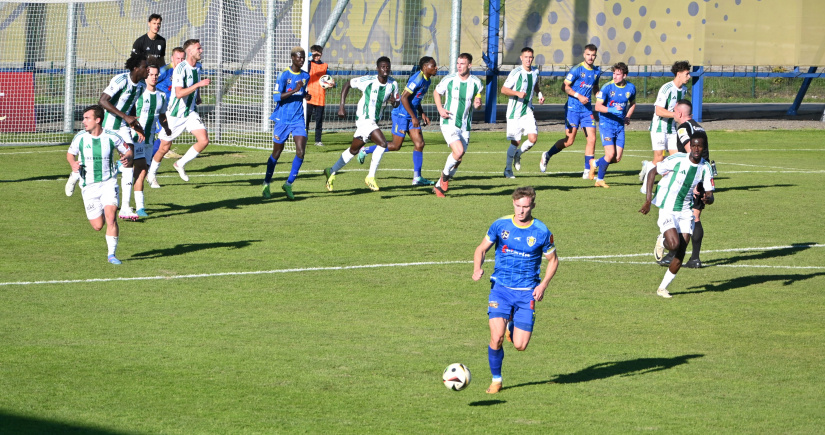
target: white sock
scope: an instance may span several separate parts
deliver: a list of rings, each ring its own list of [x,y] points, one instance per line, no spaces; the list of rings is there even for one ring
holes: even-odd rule
[[[184,167],[187,163],[196,158],[200,154],[192,145],[182,158],[177,161],[177,167]]]
[[[342,152],[341,156],[337,162],[332,166],[331,171],[332,174],[335,174],[347,164],[351,161],[354,156],[350,151],[348,147]]]
[[[134,192],[136,208],[138,210],[143,209],[145,208],[144,199],[144,192],[142,191],[136,191]]]
[[[70,182],[75,182],[79,181],[81,177],[79,172],[71,172],[69,179],[72,181]]]
[[[371,177],[375,177],[376,172],[383,155],[386,151],[386,148],[381,147],[377,146],[372,155],[370,164],[370,168],[368,176]]]
[[[116,236],[111,236],[105,235],[106,240],[108,249],[108,255],[115,255],[116,253],[117,246],[118,242],[118,237]]]
[[[148,172],[148,176],[155,178],[158,171],[159,170],[160,162],[159,162],[152,160]]]
[[[134,168],[127,168],[123,167],[121,170],[121,182],[122,194],[121,209],[129,208],[130,206],[132,190],[134,173]]]
[[[527,152],[529,150],[536,144],[527,140],[526,141],[522,143],[520,150],[521,153]]]
[[[669,271],[666,271],[665,275],[659,287],[663,289],[667,289],[667,287],[673,280],[676,276],[677,275],[672,273],[668,270]]]
[[[444,167],[443,173],[444,175],[449,177],[451,174],[457,163],[457,161],[454,157],[452,153],[450,153],[447,158],[447,160]]]

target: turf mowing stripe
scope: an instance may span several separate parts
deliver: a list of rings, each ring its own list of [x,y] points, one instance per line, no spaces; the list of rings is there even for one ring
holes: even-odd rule
[[[60,280],[13,282],[0,282],[0,286],[24,285],[61,284],[126,281],[159,280],[232,276],[255,275],[303,272],[347,270],[392,267],[406,267],[432,265],[471,264],[471,260],[463,261],[439,261],[362,265],[301,268],[261,271],[232,272],[197,274],[141,277],[105,278],[74,280]],[[561,261],[588,261],[623,264],[655,265],[653,262],[621,262],[600,260],[606,258],[637,257],[653,255],[645,252],[645,254],[627,254],[594,256],[560,257]],[[825,244],[812,244],[810,245],[794,245],[763,247],[737,248],[703,251],[703,253],[757,251],[764,251],[785,249],[822,248]],[[802,268],[815,269],[825,269],[825,267],[813,266],[758,266],[736,265],[720,265],[715,267],[752,267],[798,269]],[[487,261],[488,264],[494,261]]]

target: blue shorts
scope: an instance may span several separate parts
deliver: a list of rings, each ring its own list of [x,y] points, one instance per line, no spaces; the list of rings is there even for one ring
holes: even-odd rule
[[[306,125],[302,122],[297,123],[276,123],[273,129],[273,140],[275,143],[282,144],[288,139],[290,134],[294,137],[298,136],[307,137]]]
[[[615,130],[601,124],[600,125],[600,133],[602,141],[602,146],[610,146],[614,145],[623,149],[625,145],[625,131],[623,128],[619,130]]]
[[[595,128],[596,126],[595,118],[591,112],[577,112],[568,110],[566,116],[566,122],[567,128]]]
[[[512,316],[514,326],[525,331],[532,332],[535,321],[535,303],[532,290],[512,290],[493,282],[490,293],[488,303],[488,315],[490,319],[497,318],[509,318]]]
[[[392,134],[396,136],[405,137],[408,131],[412,129],[416,129],[420,130],[420,126],[418,127],[413,127],[411,118],[394,114],[392,114]]]

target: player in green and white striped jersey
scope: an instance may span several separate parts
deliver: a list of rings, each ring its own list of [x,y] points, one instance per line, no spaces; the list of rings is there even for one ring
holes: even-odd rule
[[[391,62],[388,57],[382,56],[376,61],[377,75],[365,76],[351,79],[345,83],[342,90],[338,116],[342,118],[346,117],[345,101],[350,89],[354,88],[362,91],[362,95],[357,104],[356,130],[349,149],[344,150],[339,158],[333,166],[324,170],[327,190],[333,191],[336,173],[352,160],[364,146],[368,140],[385,150],[388,144],[384,135],[377,123],[381,118],[384,104],[388,102],[394,107],[398,106],[399,90],[396,80],[390,77],[391,69]],[[372,158],[370,170],[367,180],[375,175],[380,159]]]
[[[502,94],[509,97],[506,115],[507,119],[507,139],[512,142],[508,149],[504,177],[509,178],[516,178],[513,174],[513,167],[520,170],[520,156],[534,146],[537,140],[537,128],[533,110],[533,95],[537,92],[539,104],[544,104],[544,97],[538,89],[538,71],[531,67],[534,56],[533,48],[525,47],[521,50],[520,60],[521,65],[512,70],[505,81],[501,89]],[[522,135],[527,135],[527,139],[522,145],[520,142]]]
[[[133,149],[132,128],[141,141],[143,137],[143,130],[136,117],[130,114],[136,102],[145,89],[144,81],[148,73],[146,55],[133,54],[124,65],[129,72],[120,74],[114,77],[99,99],[99,105],[104,108],[106,112],[102,123],[103,128],[114,132],[119,135],[126,144]],[[131,194],[134,173],[134,169],[131,165],[121,167],[121,185],[124,197],[129,198]],[[123,219],[136,220],[137,216],[129,207],[121,209],[120,217]]]
[[[113,264],[122,264],[116,257],[119,231],[116,216],[118,201],[117,171],[115,153],[119,153],[121,164],[132,166],[132,151],[115,132],[103,130],[101,123],[104,118],[104,109],[97,105],[84,108],[82,124],[85,131],[75,136],[67,152],[67,159],[73,171],[80,174],[82,181],[82,194],[87,217],[93,229],[100,231],[106,222],[106,240],[108,248],[108,261]]]
[[[153,187],[157,187],[156,175],[160,164],[165,155],[170,149],[172,141],[185,131],[189,132],[194,135],[197,141],[173,166],[177,171],[183,181],[190,181],[184,169],[186,164],[198,156],[209,144],[208,133],[196,109],[200,101],[200,88],[207,86],[211,83],[210,79],[203,79],[196,66],[202,57],[203,49],[198,39],[189,39],[184,43],[183,48],[186,54],[185,60],[176,66],[172,74],[171,96],[166,113],[170,132],[163,131],[158,133],[158,137],[161,141],[158,150],[155,154],[147,175],[147,179]]]
[[[159,67],[153,64],[148,67],[148,75],[146,79],[146,89],[135,104],[135,112],[144,131],[145,140],[141,141],[135,136],[134,166],[135,170],[135,182],[134,187],[136,216],[141,217],[148,217],[145,208],[143,186],[148,167],[146,161],[152,158],[152,145],[155,138],[158,122],[168,132],[170,131],[166,120],[167,98],[166,94],[156,88],[159,75]],[[129,196],[124,188],[121,211],[121,218],[125,209],[131,209]]]
[[[657,292],[660,297],[671,298],[667,288],[680,268],[685,255],[687,245],[693,232],[695,219],[692,208],[696,186],[701,183],[704,190],[701,200],[707,205],[714,203],[713,191],[714,185],[711,164],[702,158],[702,153],[707,144],[707,134],[703,131],[695,131],[690,142],[690,153],[679,153],[671,155],[656,166],[656,171],[649,171],[647,183],[646,201],[640,210],[641,214],[648,214],[651,202],[660,208],[658,221],[660,232],[654,252],[657,261],[661,260],[665,248],[676,252],[674,257]],[[654,180],[657,173],[662,175],[655,199],[651,200]]]
[[[433,190],[438,197],[444,197],[450,180],[454,175],[468,146],[473,109],[481,107],[481,94],[483,86],[478,78],[470,74],[472,56],[468,53],[463,53],[458,56],[456,67],[456,73],[448,75],[437,85],[434,94],[434,101],[441,118],[441,131],[452,152],[448,155],[446,163],[441,175]],[[442,106],[442,95],[447,96]]]
[[[639,180],[643,181],[651,169],[664,159],[664,150],[668,150],[670,154],[674,154],[678,151],[676,133],[677,124],[674,120],[674,110],[678,101],[686,97],[687,91],[686,84],[690,79],[690,73],[691,65],[686,61],[678,61],[673,64],[671,70],[675,78],[661,87],[654,104],[655,112],[649,128],[650,132],[654,157],[652,162],[642,161],[642,168],[639,175]]]

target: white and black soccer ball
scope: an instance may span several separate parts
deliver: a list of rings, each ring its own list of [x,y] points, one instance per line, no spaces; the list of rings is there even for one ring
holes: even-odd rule
[[[322,88],[327,89],[331,88],[335,86],[335,80],[329,75],[324,75],[319,78],[319,83]]]
[[[459,391],[467,387],[471,381],[471,374],[469,369],[464,364],[458,363],[452,363],[443,371],[443,384],[449,389],[455,391]]]

